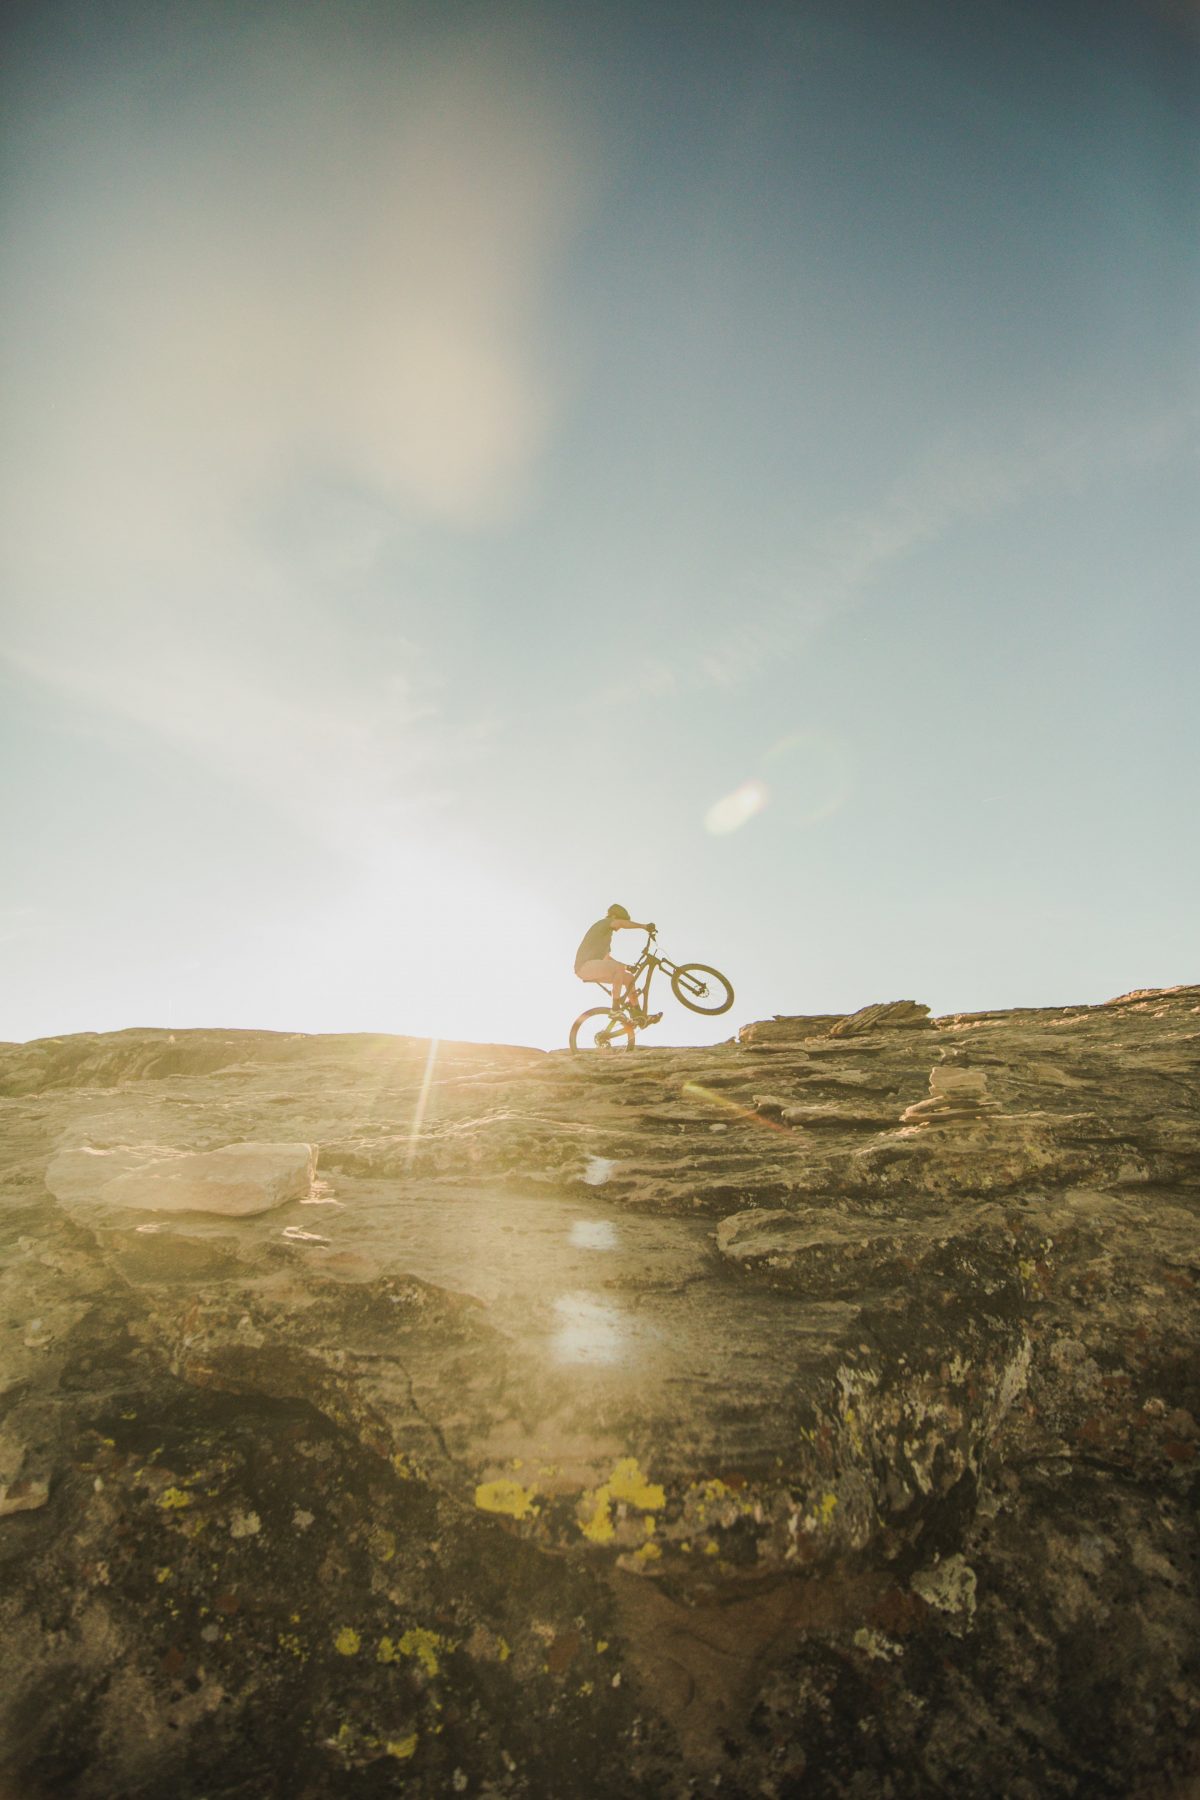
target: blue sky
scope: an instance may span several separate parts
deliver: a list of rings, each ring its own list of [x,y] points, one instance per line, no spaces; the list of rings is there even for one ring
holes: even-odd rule
[[[1200,31],[1182,5],[1029,5],[518,7],[31,7],[13,33],[5,97],[3,531],[0,1038],[147,1024],[382,1030],[556,1044],[587,997],[569,971],[577,938],[612,899],[658,921],[665,950],[725,967],[739,999],[715,1028],[669,1004],[662,1041],[706,1041],[751,1018],[910,996],[943,1010],[1101,1000],[1131,987],[1196,980],[1198,429]]]

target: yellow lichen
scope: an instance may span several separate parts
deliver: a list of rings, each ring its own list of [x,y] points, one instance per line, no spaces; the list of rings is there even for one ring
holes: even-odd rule
[[[581,1499],[580,1530],[594,1543],[605,1543],[612,1540],[616,1529],[612,1514],[612,1504],[616,1502],[634,1506],[645,1512],[654,1512],[665,1505],[665,1491],[659,1484],[649,1482],[640,1469],[636,1458],[628,1457],[618,1460],[608,1481]],[[654,1520],[645,1520],[646,1530],[654,1530]]]
[[[747,1516],[754,1512],[755,1501],[745,1495],[740,1494],[718,1477],[690,1485],[685,1498],[685,1512],[689,1522],[697,1527],[730,1526],[740,1516]]]
[[[431,1677],[439,1673],[438,1651],[448,1648],[447,1640],[424,1628],[414,1627],[406,1631],[397,1643],[387,1636],[380,1639],[375,1659],[382,1664],[394,1663],[406,1657],[417,1660]],[[510,1653],[501,1639],[501,1661]]]
[[[827,1526],[831,1522],[833,1514],[838,1506],[838,1496],[832,1492],[827,1492],[822,1499],[819,1510],[819,1517],[822,1524]]]
[[[717,1501],[723,1499],[729,1495],[731,1491],[725,1482],[719,1478],[712,1478],[698,1484],[693,1491],[701,1501]]]
[[[630,1503],[644,1510],[657,1510],[665,1505],[665,1490],[658,1484],[650,1483],[642,1473],[635,1457],[619,1459],[607,1486],[612,1499]]]
[[[478,1485],[475,1492],[475,1504],[480,1510],[507,1515],[519,1520],[537,1513],[539,1509],[534,1503],[535,1489],[526,1489],[514,1481],[502,1478]]]
[[[158,1506],[166,1510],[187,1508],[192,1504],[192,1496],[175,1487],[170,1487],[165,1490],[158,1500]]]
[[[169,1567],[162,1567],[155,1570],[155,1578],[157,1583],[161,1584],[171,1579],[173,1572]]]
[[[436,1652],[446,1647],[446,1641],[427,1629],[415,1627],[405,1632],[399,1641],[399,1652],[418,1661],[430,1676],[435,1676],[440,1672]]]
[[[612,1520],[607,1488],[601,1487],[591,1498],[592,1503],[590,1513],[580,1521],[580,1528],[584,1535],[594,1542],[603,1543],[610,1541],[615,1534],[615,1527]]]
[[[401,1740],[388,1740],[386,1744],[386,1754],[398,1760],[407,1760],[413,1756],[417,1748],[419,1739],[418,1734],[414,1734]]]
[[[500,1662],[504,1662],[508,1660],[512,1654],[511,1647],[505,1638],[499,1636],[498,1641],[498,1653]]]
[[[392,1532],[382,1527],[372,1527],[367,1534],[368,1542],[371,1552],[382,1562],[386,1563],[394,1559],[396,1553],[395,1538]]]
[[[353,1628],[346,1626],[339,1631],[334,1640],[334,1645],[339,1654],[346,1656],[356,1655],[361,1647],[361,1640],[359,1635]]]

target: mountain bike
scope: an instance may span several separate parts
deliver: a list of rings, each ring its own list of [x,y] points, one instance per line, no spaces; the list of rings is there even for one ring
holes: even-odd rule
[[[734,991],[727,977],[714,968],[696,962],[678,966],[652,949],[657,933],[650,932],[638,962],[631,971],[635,984],[642,978],[638,997],[642,1016],[649,1014],[649,988],[654,973],[660,969],[669,977],[673,994],[688,1010],[716,1017],[726,1012],[733,1006]],[[572,1050],[628,1050],[633,1048],[638,1022],[626,1004],[588,1009],[575,1020],[570,1031],[569,1043]]]

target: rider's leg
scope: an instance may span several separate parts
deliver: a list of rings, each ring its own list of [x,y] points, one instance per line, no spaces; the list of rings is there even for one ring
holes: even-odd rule
[[[619,1010],[624,1004],[633,1014],[640,1014],[641,1008],[636,982],[629,968],[625,965],[617,964],[620,973],[614,980],[612,990],[613,1006]]]
[[[576,972],[581,980],[594,981],[609,988],[613,1009],[621,1012],[627,1007],[636,1014],[640,1014],[640,1003],[635,980],[629,968],[610,956],[580,966]]]

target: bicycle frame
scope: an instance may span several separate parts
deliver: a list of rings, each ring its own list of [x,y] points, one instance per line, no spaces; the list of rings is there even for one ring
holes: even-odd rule
[[[670,977],[678,967],[666,957],[661,956],[651,949],[652,940],[649,936],[637,961],[630,969],[643,1013],[649,1013],[649,993],[651,980],[656,970],[661,969]],[[624,1012],[624,1000],[618,1002],[614,996],[614,1010]],[[643,975],[645,977],[639,990],[636,985]],[[605,991],[609,991],[605,983],[597,982]]]

